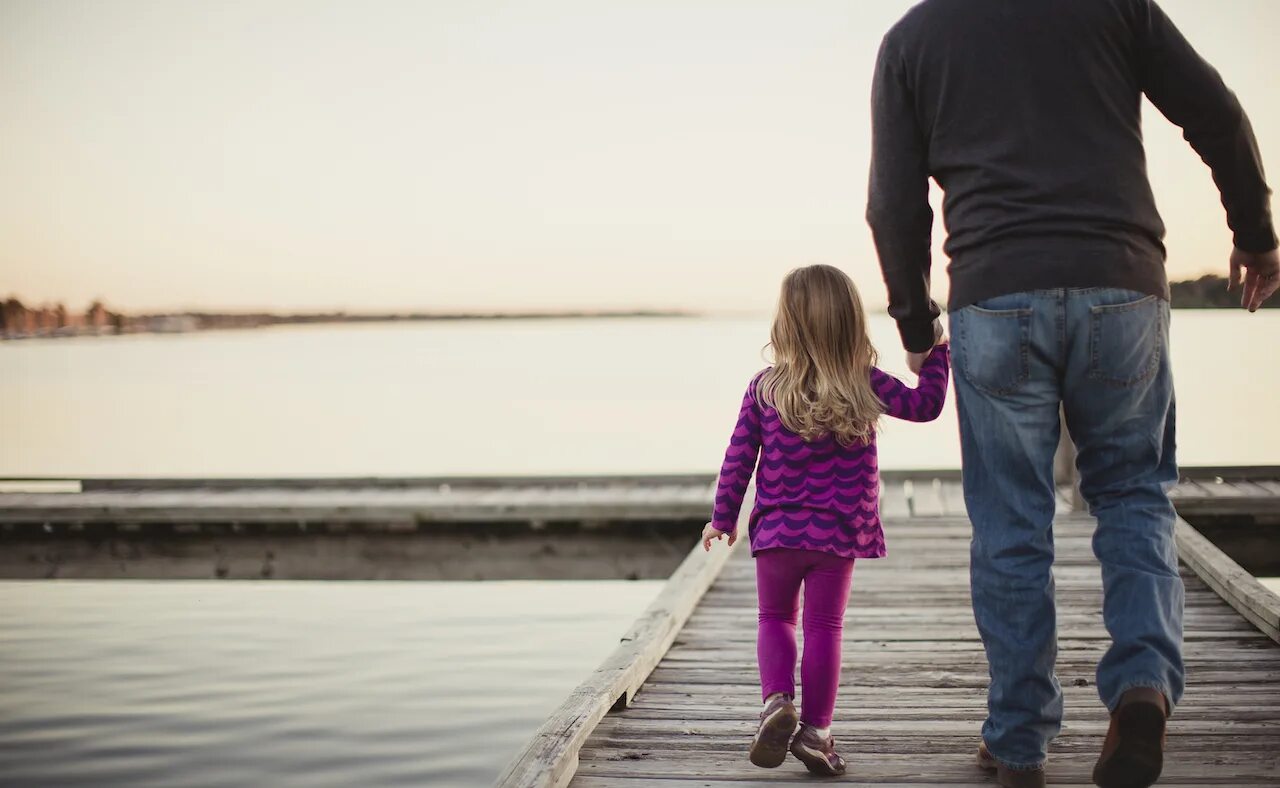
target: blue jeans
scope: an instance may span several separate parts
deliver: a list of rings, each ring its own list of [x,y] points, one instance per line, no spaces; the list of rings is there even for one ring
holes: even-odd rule
[[[1150,687],[1162,691],[1173,708],[1185,686],[1181,652],[1184,594],[1174,537],[1175,512],[1166,494],[1178,477],[1175,457],[1173,385],[1168,352],[1168,305],[1163,300],[1122,289],[1088,288],[1025,292],[997,297],[954,311],[950,317],[966,503],[973,528],[970,571],[973,609],[989,662],[988,716],[981,733],[991,753],[1009,768],[1032,768],[1044,764],[1048,743],[1060,730],[1064,703],[1054,669],[1057,648],[1053,575],[1055,494],[1053,460],[1060,434],[1059,405],[1076,448],[1082,494],[1097,522],[1091,546],[1101,565],[1104,594],[1103,617],[1112,642],[1097,668],[1097,688],[1103,702],[1113,711],[1127,688]]]

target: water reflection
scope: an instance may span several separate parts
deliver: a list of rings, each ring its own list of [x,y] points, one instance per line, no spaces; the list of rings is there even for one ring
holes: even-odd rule
[[[487,785],[552,708],[613,649],[621,635],[657,592],[659,581],[430,583],[424,582],[0,582],[0,770],[7,785],[220,786]]]

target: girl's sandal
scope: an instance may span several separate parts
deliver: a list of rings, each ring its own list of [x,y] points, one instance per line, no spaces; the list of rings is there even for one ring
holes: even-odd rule
[[[844,759],[835,751],[834,738],[828,735],[825,739],[819,738],[812,726],[802,725],[800,730],[795,736],[790,745],[790,752],[805,765],[810,773],[821,776],[838,776],[845,773],[846,767]]]
[[[758,767],[775,768],[781,765],[786,758],[788,741],[795,730],[798,719],[793,702],[783,694],[768,704],[760,716],[761,722],[751,744],[749,752],[750,762]]]

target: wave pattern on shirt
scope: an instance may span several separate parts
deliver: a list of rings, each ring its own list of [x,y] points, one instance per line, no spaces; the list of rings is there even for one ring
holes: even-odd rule
[[[809,442],[787,429],[775,409],[756,401],[755,392],[759,374],[749,383],[725,457],[717,487],[713,518],[714,527],[727,532],[735,528],[743,498],[754,471],[757,491],[748,529],[753,554],[771,548],[816,550],[853,558],[875,558],[887,555],[879,511],[879,472],[875,437],[846,447],[829,435]],[[885,415],[912,421],[928,421],[937,417],[944,400],[949,375],[946,345],[935,350],[924,364],[918,387],[913,389],[878,369],[871,369],[871,385],[885,407]]]

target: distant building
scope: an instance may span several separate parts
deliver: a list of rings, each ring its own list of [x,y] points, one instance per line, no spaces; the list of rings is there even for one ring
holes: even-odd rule
[[[94,301],[83,315],[69,312],[63,304],[45,305],[38,308],[29,308],[16,298],[12,297],[0,303],[0,338],[15,338],[41,336],[65,336],[89,333],[95,334],[118,332],[124,323],[123,316],[109,311],[101,301]]]
[[[85,325],[98,330],[110,328],[113,324],[112,315],[106,308],[101,301],[94,301],[89,308],[85,315]]]
[[[193,315],[158,315],[146,318],[147,325],[145,330],[161,333],[173,333],[194,331],[199,328],[199,321]]]

